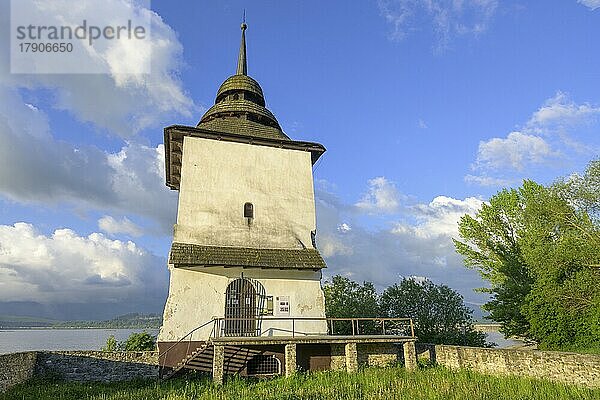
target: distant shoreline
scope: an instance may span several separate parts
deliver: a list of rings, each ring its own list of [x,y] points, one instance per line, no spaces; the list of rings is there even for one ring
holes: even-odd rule
[[[92,329],[103,330],[116,330],[125,329],[129,330],[134,329],[160,329],[160,327],[152,326],[141,327],[139,326],[122,326],[118,327],[102,326],[45,326],[27,327],[29,326],[21,327],[6,327],[0,326],[0,331],[21,330],[66,330],[83,329],[87,329],[94,330]]]
[[[118,316],[109,320],[55,320],[44,318],[24,316],[20,316],[0,315],[0,331],[13,330],[29,330],[52,329],[159,329],[162,324],[162,317],[157,314],[149,314],[131,313]]]

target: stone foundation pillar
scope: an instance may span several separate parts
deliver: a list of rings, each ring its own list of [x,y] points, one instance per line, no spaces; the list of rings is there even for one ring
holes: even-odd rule
[[[345,348],[346,364],[346,368],[347,372],[355,372],[358,370],[358,366],[357,343],[346,343]]]
[[[224,380],[224,345],[214,345],[213,366],[213,382],[218,385],[222,385]]]
[[[417,369],[417,361],[416,350],[414,341],[407,341],[409,342],[404,342],[403,347],[404,358],[405,368],[408,370],[413,370]]]
[[[297,369],[297,347],[295,343],[290,343],[285,345],[285,377],[289,377],[295,374]]]

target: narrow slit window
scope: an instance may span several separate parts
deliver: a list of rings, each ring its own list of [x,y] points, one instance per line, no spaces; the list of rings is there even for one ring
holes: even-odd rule
[[[253,204],[248,202],[244,204],[244,217],[246,218],[253,219],[254,217],[254,209]]]

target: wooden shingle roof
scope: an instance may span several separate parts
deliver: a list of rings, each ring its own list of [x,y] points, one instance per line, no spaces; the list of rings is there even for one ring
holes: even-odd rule
[[[213,266],[238,267],[270,268],[281,269],[310,269],[315,270],[326,268],[324,260],[316,249],[265,249],[238,247],[231,247],[211,246],[174,242],[171,249],[169,263],[177,267],[202,266],[206,267]]]

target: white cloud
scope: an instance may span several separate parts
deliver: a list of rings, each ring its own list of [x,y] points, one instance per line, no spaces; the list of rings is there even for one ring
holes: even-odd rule
[[[404,277],[413,276],[427,277],[436,283],[444,283],[459,291],[470,301],[484,302],[486,296],[473,292],[473,288],[481,287],[483,283],[475,271],[464,268],[461,257],[455,252],[451,237],[456,236],[457,222],[464,213],[472,213],[480,207],[482,200],[476,198],[456,199],[446,196],[438,196],[428,203],[401,207],[393,218],[403,218],[405,222],[392,224],[380,229],[367,229],[352,218],[356,216],[355,209],[344,204],[331,192],[323,188],[316,189],[318,233],[317,240],[318,249],[326,259],[328,268],[323,271],[325,279],[337,274],[341,274],[357,281],[371,281],[379,288],[384,288],[398,281]],[[348,231],[343,231],[338,228],[345,223],[353,228]]]
[[[486,30],[496,10],[498,4],[497,0],[378,0],[379,9],[381,14],[392,27],[391,38],[395,40],[401,40],[411,32],[419,29],[423,26],[431,26],[438,37],[439,42],[436,47],[445,48],[454,37],[466,35],[478,35]]]
[[[142,228],[137,225],[130,220],[126,217],[124,217],[119,220],[117,220],[111,216],[106,215],[98,220],[98,225],[99,229],[106,233],[110,235],[123,234],[128,235],[133,237],[137,237],[142,236],[143,232]]]
[[[121,137],[131,137],[141,130],[161,122],[167,117],[175,115],[191,116],[196,107],[184,90],[178,76],[182,61],[183,48],[174,31],[154,11],[138,6],[131,7],[131,0],[108,0],[102,1],[79,1],[75,8],[72,1],[34,2],[43,14],[45,23],[59,25],[76,25],[93,15],[94,21],[126,21],[132,12],[146,15],[151,21],[150,49],[144,51],[122,47],[129,45],[129,41],[115,41],[112,46],[94,53],[82,54],[82,63],[97,63],[108,66],[111,73],[103,74],[9,74],[8,63],[0,62],[0,84],[16,88],[26,88],[30,90],[47,89],[54,95],[53,107],[72,113],[79,120],[91,123]],[[123,74],[118,71],[143,63],[144,59],[150,57],[151,74]],[[6,1],[0,5],[0,22],[5,26],[10,26],[8,6],[10,2]],[[8,41],[1,41],[0,49],[1,54],[9,54]]]
[[[52,204],[67,203],[78,207],[84,206],[99,210],[109,210],[138,215],[159,223],[163,232],[170,232],[175,219],[176,194],[164,186],[164,148],[162,144],[155,148],[137,143],[128,143],[117,153],[107,153],[94,146],[75,147],[65,142],[56,140],[52,137],[46,115],[42,111],[32,109],[22,102],[17,94],[0,86],[0,103],[7,107],[0,107],[0,141],[11,145],[0,146],[0,194],[12,200],[27,204]]]
[[[394,184],[384,177],[377,177],[368,181],[368,190],[361,200],[354,205],[361,210],[370,213],[392,213],[398,210],[400,203],[400,196]]]
[[[600,8],[600,0],[578,0],[578,4],[579,3],[591,9],[592,10],[596,10],[594,9]]]
[[[351,231],[351,226],[346,223],[341,223],[343,224],[338,225],[337,230],[340,232],[345,233]]]
[[[559,91],[552,97],[546,100],[542,106],[534,112],[524,125],[516,131],[511,132],[505,137],[496,137],[479,143],[476,161],[471,167],[476,174],[467,174],[464,178],[466,182],[485,186],[507,186],[519,181],[540,167],[557,167],[569,162],[576,164],[578,160],[586,160],[597,155],[600,150],[596,134],[600,117],[600,107],[587,103],[576,103],[566,94]]]
[[[515,182],[515,181],[507,179],[498,178],[492,177],[485,175],[477,175],[467,174],[464,178],[465,182],[482,186],[505,187],[509,186]]]
[[[600,108],[587,103],[577,104],[566,94],[562,92],[558,92],[555,96],[547,100],[544,105],[534,112],[530,119],[527,123],[526,128],[537,133],[545,133],[550,129],[557,126],[566,126],[575,125],[588,122],[594,118],[600,116]]]
[[[163,264],[164,260],[149,253],[134,243],[108,239],[100,233],[93,233],[86,237],[80,236],[70,229],[59,229],[47,236],[39,232],[33,225],[26,223],[17,223],[12,226],[0,224],[0,301],[19,301],[36,302],[44,304],[69,303],[117,303],[140,300],[152,303],[162,300],[166,289],[166,269]]]
[[[338,255],[352,255],[353,251],[352,248],[346,245],[340,240],[332,235],[323,235],[319,237],[319,249],[321,254],[326,258],[331,257]]]
[[[414,211],[419,222],[416,233],[421,236],[429,236],[444,235],[450,237],[457,237],[458,233],[458,223],[461,217],[466,214],[473,215],[480,209],[483,203],[481,199],[473,197],[469,197],[462,200],[444,196],[437,196],[428,204],[420,204],[413,207]]]
[[[539,164],[544,163],[558,155],[542,137],[522,133],[522,132],[515,131],[510,133],[506,138],[493,138],[487,141],[482,141],[479,145],[476,164],[478,168],[489,169],[494,169],[511,168],[521,171],[529,164]]]
[[[413,276],[415,275],[406,277],[407,279],[412,280],[417,283],[422,284],[426,282],[430,281],[427,277],[419,276]]]
[[[440,236],[444,236],[449,238],[458,237],[458,223],[461,217],[466,214],[474,215],[481,207],[483,202],[480,198],[470,197],[462,200],[444,196],[438,196],[427,204],[418,204],[412,207],[412,210],[416,219],[416,224],[397,223],[391,233],[402,235],[412,234],[420,238],[430,238]],[[440,260],[445,258],[441,256],[435,264],[440,264]]]

